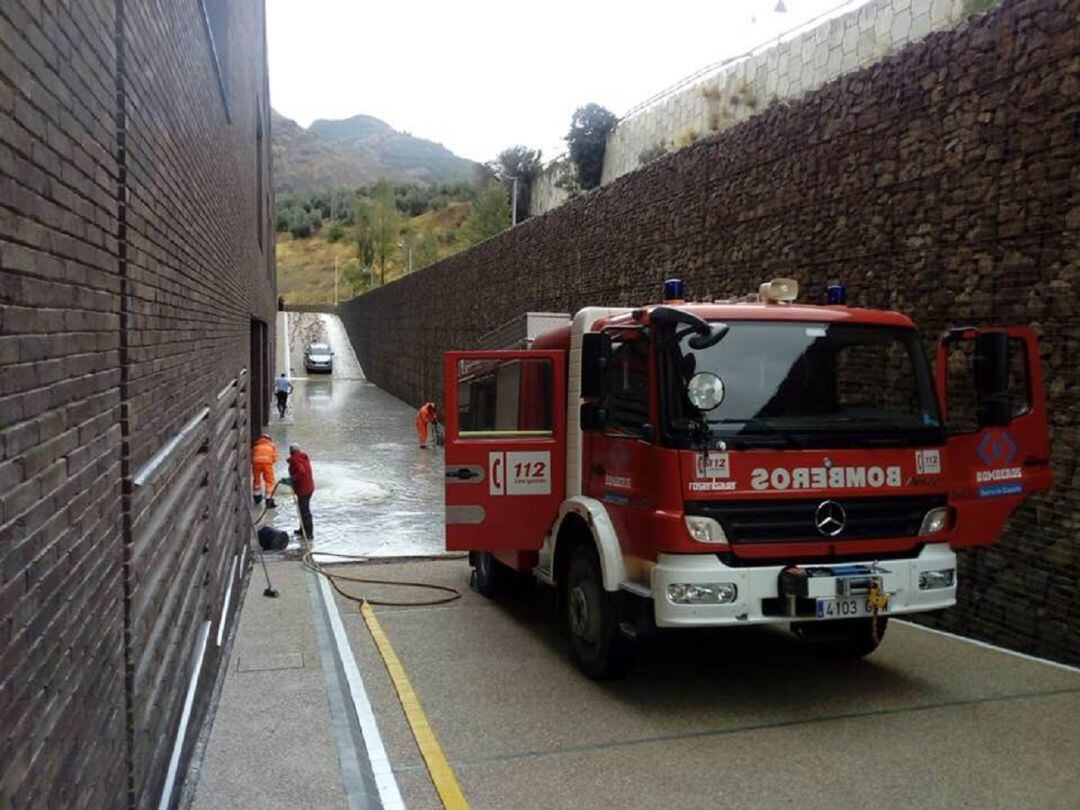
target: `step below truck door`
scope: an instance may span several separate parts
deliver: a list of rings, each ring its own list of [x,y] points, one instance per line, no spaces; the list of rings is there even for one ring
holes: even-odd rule
[[[539,550],[565,496],[566,401],[564,352],[555,350],[447,352],[444,358],[446,505],[446,549],[456,551]]]
[[[1014,510],[1033,493],[1048,490],[1052,484],[1046,410],[1037,334],[1030,327],[956,328],[943,336],[939,345],[936,369],[938,391],[949,429],[945,473],[949,482],[950,502],[956,509],[953,545],[957,547],[994,544]]]

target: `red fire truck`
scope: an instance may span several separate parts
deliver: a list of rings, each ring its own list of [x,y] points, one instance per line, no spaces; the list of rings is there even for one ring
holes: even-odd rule
[[[1029,327],[957,328],[941,337],[933,371],[911,320],[900,313],[848,307],[840,284],[828,288],[828,305],[799,304],[794,280],[777,278],[742,300],[687,304],[680,280],[666,282],[664,303],[636,308],[585,308],[523,349],[445,353],[446,548],[469,551],[478,591],[489,596],[525,573],[556,589],[567,620],[575,660],[592,677],[612,676],[627,665],[636,638],[654,629],[788,623],[799,638],[834,655],[863,656],[878,647],[888,617],[941,610],[956,603],[956,549],[994,543],[1008,517],[1029,495],[1051,487],[1050,457],[1037,334]]]

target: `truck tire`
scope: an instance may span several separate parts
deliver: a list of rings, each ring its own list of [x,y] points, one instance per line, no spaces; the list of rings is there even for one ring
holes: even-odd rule
[[[494,598],[509,589],[514,572],[494,558],[490,552],[483,551],[481,552],[471,552],[471,558],[475,587],[476,591],[489,599]]]
[[[633,644],[620,631],[621,593],[608,593],[604,588],[599,561],[592,546],[583,545],[574,551],[569,567],[564,592],[566,614],[573,656],[578,666],[588,677],[599,680],[615,677],[624,673],[632,662]]]
[[[884,637],[888,621],[887,617],[881,617],[876,620],[879,625],[876,640],[871,627],[872,618],[843,619],[839,620],[799,622],[792,625],[792,630],[799,639],[810,648],[826,657],[841,659],[854,659],[861,658],[875,651]]]

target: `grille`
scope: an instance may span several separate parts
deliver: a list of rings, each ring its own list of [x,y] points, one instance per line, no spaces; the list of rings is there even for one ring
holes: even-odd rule
[[[946,504],[945,495],[922,496],[736,501],[690,501],[685,504],[686,514],[706,516],[716,519],[722,526],[730,543],[739,544],[802,541],[835,541],[916,536],[926,511]],[[835,536],[823,536],[815,526],[815,513],[823,500],[832,500],[842,506],[847,516],[843,530]]]

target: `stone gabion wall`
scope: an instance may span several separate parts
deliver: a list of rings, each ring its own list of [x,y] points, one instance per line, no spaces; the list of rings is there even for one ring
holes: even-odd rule
[[[526,311],[574,311],[585,305],[646,303],[657,298],[662,279],[684,277],[696,298],[750,292],[762,279],[790,273],[801,281],[806,300],[819,300],[828,281],[842,278],[854,303],[912,314],[929,345],[945,328],[956,324],[1033,323],[1045,336],[1042,353],[1052,421],[1055,491],[1032,499],[1013,519],[998,546],[963,554],[961,604],[940,620],[942,626],[1030,652],[1080,661],[1080,377],[1075,360],[1080,344],[1076,299],[1080,284],[1080,119],[1080,0],[1016,0],[951,30],[937,32],[871,67],[845,75],[794,104],[777,106],[742,124],[638,170],[459,255],[344,304],[340,309],[367,377],[410,403],[441,394],[441,351],[472,346],[481,336]]]
[[[951,27],[961,19],[964,0],[871,0],[859,8],[833,18],[790,39],[762,49],[623,118],[609,135],[604,158],[602,184],[640,167],[643,153],[660,145],[672,152],[703,136],[721,131],[758,114],[770,104],[797,98],[847,72],[864,67],[935,30]],[[530,201],[532,215],[543,213],[563,204],[571,195],[556,185],[560,168],[549,165],[534,183]]]
[[[218,638],[234,617],[250,555],[243,550],[251,537],[248,482],[249,420],[264,421],[249,409],[251,321],[274,322],[273,229],[270,220],[269,113],[261,0],[214,4],[215,60],[202,3],[12,0],[0,12],[0,573],[0,807],[156,807],[160,801],[189,682],[198,686],[180,762],[181,781],[224,649]]]

